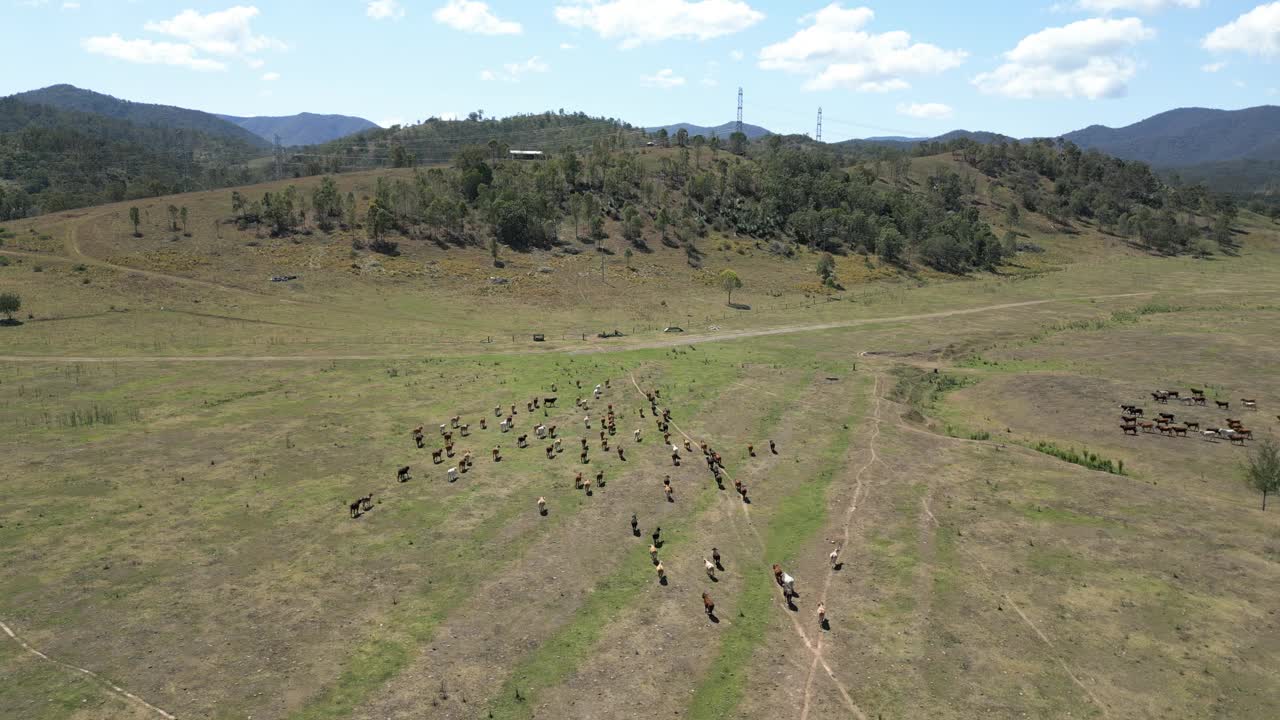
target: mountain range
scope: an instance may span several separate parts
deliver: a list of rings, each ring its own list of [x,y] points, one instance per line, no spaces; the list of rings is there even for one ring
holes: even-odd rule
[[[394,132],[381,132],[374,123],[359,117],[305,113],[282,117],[222,115],[167,105],[133,102],[64,84],[12,95],[0,107],[0,152],[22,160],[22,172],[12,171],[0,181],[25,187],[28,193],[63,192],[71,205],[97,199],[93,189],[99,171],[120,180],[104,197],[130,196],[160,188],[189,189],[243,180],[253,174],[245,164],[248,157],[269,155],[275,136],[286,146],[316,145],[367,165],[388,162],[387,143],[394,141],[418,161],[448,158],[478,129],[473,121],[437,121]],[[1145,162],[1164,174],[1207,185],[1212,190],[1245,194],[1280,195],[1280,106],[1261,106],[1237,110],[1186,108],[1171,110],[1120,128],[1093,125],[1060,136],[1085,149],[1093,149],[1122,159]],[[53,130],[65,133],[62,146],[74,139],[101,148],[101,157],[142,157],[120,171],[104,165],[65,187],[40,177],[35,161],[20,152]],[[520,121],[491,127],[508,143],[556,147],[583,137],[582,132],[611,133],[618,122],[574,116],[512,116]],[[886,146],[906,150],[922,142],[945,142],[965,138],[981,143],[1014,141],[1009,136],[983,131],[956,130],[930,138],[891,136],[850,140],[834,144],[853,147]],[[646,128],[728,139],[736,125],[728,122],[715,126],[680,123]],[[162,154],[152,158],[143,151],[158,148],[196,153],[192,162],[165,168]],[[774,134],[768,128],[744,123],[744,132],[752,141]],[[27,138],[18,143],[18,132]]]
[[[332,114],[316,114],[304,112],[288,116],[265,116],[241,117],[219,114],[218,117],[245,129],[270,142],[278,136],[283,146],[298,146],[320,144],[379,126],[365,118]]]
[[[702,135],[709,140],[713,135],[726,141],[735,130],[736,122],[727,122],[717,126],[702,126],[683,122],[670,125],[645,128],[647,133],[654,133],[661,129],[665,129],[669,135],[674,135],[681,129],[686,130],[690,137]],[[743,123],[743,132],[749,140],[755,140],[773,134],[770,130],[759,126]]]
[[[171,106],[128,101],[66,84],[60,84],[11,96],[21,102],[50,106],[58,109],[89,113],[146,126],[155,126],[194,131],[239,141],[260,149],[269,149],[277,134],[284,146],[317,144],[376,127],[374,123],[359,117],[305,113],[280,117],[241,117],[217,114]]]

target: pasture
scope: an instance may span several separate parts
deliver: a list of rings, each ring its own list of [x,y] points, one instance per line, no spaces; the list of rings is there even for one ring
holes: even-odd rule
[[[344,250],[279,242],[278,253],[309,253],[324,282],[268,284],[260,247],[226,246],[205,265],[164,265],[164,246],[117,248],[108,224],[64,216],[17,227],[0,284],[18,291],[37,318],[0,330],[0,716],[30,718],[1178,717],[1274,718],[1280,705],[1280,512],[1259,510],[1237,467],[1251,446],[1117,428],[1120,403],[1222,425],[1224,412],[1208,407],[1155,406],[1149,393],[1182,388],[1230,400],[1257,438],[1280,434],[1276,233],[1251,215],[1241,256],[1203,260],[1098,253],[1032,272],[942,282],[936,277],[870,279],[837,296],[810,292],[813,258],[769,258],[731,245],[706,264],[738,266],[750,312],[726,309],[716,288],[664,251],[601,280],[596,257],[513,256],[508,286],[488,285],[481,252],[416,248],[375,271],[351,267]],[[472,451],[476,466],[451,482],[430,452],[443,446],[437,428],[457,414],[472,429],[455,451]],[[682,453],[674,467],[644,392],[658,390]],[[1123,462],[1124,474],[1091,470],[1035,448],[1050,446]],[[798,581],[794,610],[784,604],[769,567],[779,564]],[[727,478],[722,491],[696,448],[705,441],[723,456]],[[565,451],[549,459],[532,428],[555,423]],[[492,408],[517,405],[516,430],[502,434]],[[648,554],[652,531],[660,525],[663,585]],[[598,435],[612,403],[618,429],[604,452]],[[717,547],[725,561],[710,581],[702,561]],[[372,493],[370,510],[353,520],[348,505]],[[555,408],[527,410],[532,397],[558,397]],[[425,448],[413,446],[413,427],[425,425]],[[605,473],[590,494],[573,486]],[[1238,398],[1257,398],[1258,410],[1238,410]]]

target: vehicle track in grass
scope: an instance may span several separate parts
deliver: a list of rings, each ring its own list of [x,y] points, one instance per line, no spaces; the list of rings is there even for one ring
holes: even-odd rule
[[[679,338],[607,347],[568,347],[551,350],[567,352],[571,355],[624,352],[762,337],[855,327],[882,323],[927,320],[1055,303],[1151,296],[1155,292],[1142,292],[1043,299],[910,315],[855,319],[837,322],[737,331],[713,335],[683,336]],[[34,355],[0,355],[0,362],[64,362],[97,363],[127,362],[138,363],[169,362],[313,362],[421,359],[425,354],[346,354],[326,353],[302,355],[205,355],[126,356]],[[512,348],[509,353],[544,352],[548,350]],[[169,279],[178,277],[151,273]]]

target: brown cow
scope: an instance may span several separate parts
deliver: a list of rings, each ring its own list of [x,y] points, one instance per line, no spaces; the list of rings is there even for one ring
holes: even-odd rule
[[[703,592],[702,597],[704,604],[704,610],[707,616],[711,617],[714,616],[715,604],[707,592]]]
[[[1137,425],[1132,423],[1125,423],[1120,425],[1120,427],[1125,434],[1137,435],[1138,431]]]
[[[433,464],[440,464],[442,461],[443,450],[433,450],[432,453],[432,458]]]

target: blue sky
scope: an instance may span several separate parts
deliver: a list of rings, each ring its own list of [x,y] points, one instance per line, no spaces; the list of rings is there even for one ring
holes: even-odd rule
[[[276,115],[304,111],[354,114],[383,124],[480,110],[499,115],[565,108],[646,125],[684,121],[713,125],[733,119],[738,85],[745,87],[745,121],[783,132],[813,132],[816,109],[822,106],[826,141],[886,134],[931,135],[957,128],[992,130],[1018,136],[1055,135],[1091,124],[1124,125],[1170,108],[1185,106],[1236,108],[1280,102],[1280,2],[1213,0],[1076,0],[1005,2],[783,2],[772,0],[487,0],[255,0],[169,3],[150,0],[0,0],[7,41],[0,45],[0,95],[66,82],[124,98],[240,115]]]

